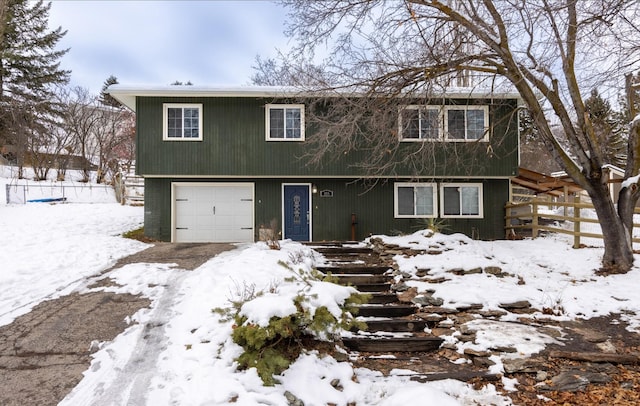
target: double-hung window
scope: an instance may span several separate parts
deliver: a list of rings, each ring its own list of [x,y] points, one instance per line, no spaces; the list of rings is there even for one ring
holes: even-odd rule
[[[445,120],[444,118],[446,140],[451,141],[488,141],[488,106],[447,106],[445,109]]]
[[[482,184],[478,183],[445,183],[441,184],[440,197],[441,217],[446,218],[483,218],[483,203]]]
[[[304,111],[304,105],[300,104],[288,104],[284,105],[278,104],[268,104],[266,107],[266,139],[270,141],[303,141],[305,136]]]
[[[202,104],[163,104],[163,140],[202,140]]]
[[[441,123],[442,121],[440,109],[436,107],[428,106],[412,106],[401,107],[399,118],[399,134],[400,140],[406,141],[423,140],[437,140],[441,139]]]
[[[437,213],[436,196],[436,185],[432,183],[394,183],[394,214],[396,218],[423,218],[436,217]]]

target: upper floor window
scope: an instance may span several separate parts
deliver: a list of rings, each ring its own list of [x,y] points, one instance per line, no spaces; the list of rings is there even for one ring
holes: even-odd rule
[[[446,218],[448,217],[483,218],[483,201],[482,184],[478,183],[446,183],[441,185],[440,197],[441,199],[441,217]]]
[[[163,104],[163,140],[202,140],[202,104]]]
[[[287,141],[291,140],[296,141],[303,141],[305,136],[304,111],[304,105],[298,104],[289,104],[285,105],[275,104],[268,104],[266,107],[266,140]]]
[[[445,121],[444,119],[446,140],[451,141],[488,141],[488,106],[445,106]]]
[[[394,183],[394,214],[396,218],[420,218],[435,217],[437,213],[436,198],[436,185],[431,183]]]
[[[436,107],[424,106],[406,106],[401,109],[399,119],[399,136],[401,140],[409,141],[414,140],[437,140],[441,139],[441,122],[442,122],[440,109]]]

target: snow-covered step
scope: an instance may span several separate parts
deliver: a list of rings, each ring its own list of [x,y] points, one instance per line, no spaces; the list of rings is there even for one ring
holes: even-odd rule
[[[409,316],[415,313],[417,308],[413,305],[393,304],[369,304],[365,305],[358,306],[358,316],[363,317],[388,317],[388,318]]]
[[[316,268],[322,272],[337,277],[339,283],[353,286],[361,292],[372,294],[369,304],[359,305],[357,317],[367,325],[366,331],[361,331],[349,334],[342,339],[344,345],[353,351],[377,353],[408,352],[425,352],[438,350],[443,340],[425,333],[430,326],[428,321],[417,318],[414,315],[417,309],[416,305],[400,303],[396,294],[391,291],[392,277],[386,274],[392,268],[375,252],[368,248],[356,247],[348,247],[336,244],[313,248],[323,254],[329,264]]]
[[[364,284],[383,284],[389,282],[389,277],[383,275],[365,274],[343,274],[332,274],[333,277],[337,278],[340,284],[349,285],[354,285],[356,286]]]
[[[319,271],[324,273],[341,274],[373,274],[377,275],[386,273],[390,268],[390,267],[382,265],[372,265],[354,264],[349,263],[338,266],[335,264],[331,266],[320,266],[316,268]]]
[[[368,320],[364,319],[362,320],[367,326],[366,332],[378,332],[382,331],[387,332],[424,332],[426,328],[434,327],[435,323],[423,320],[403,319],[399,319],[382,319]]]
[[[323,246],[315,247],[314,250],[320,253],[331,256],[331,255],[340,256],[356,256],[362,254],[373,254],[374,252],[372,248],[366,247],[353,247],[341,245],[339,246]]]

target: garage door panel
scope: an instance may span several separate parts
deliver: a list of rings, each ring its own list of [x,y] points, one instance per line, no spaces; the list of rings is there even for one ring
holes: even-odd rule
[[[253,214],[254,208],[252,183],[231,185],[198,183],[200,184],[174,184],[174,224],[176,228],[174,235],[174,242],[252,242],[254,238],[254,221]]]

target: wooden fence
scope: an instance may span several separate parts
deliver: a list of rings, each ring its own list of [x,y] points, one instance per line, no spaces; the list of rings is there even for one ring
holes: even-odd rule
[[[518,231],[530,232],[532,237],[535,238],[539,235],[540,231],[545,231],[573,235],[574,239],[573,247],[578,249],[581,245],[580,238],[596,238],[603,239],[602,235],[588,232],[581,231],[581,223],[599,223],[599,219],[581,217],[581,209],[594,209],[593,205],[589,203],[580,203],[580,195],[576,195],[573,202],[559,202],[536,198],[527,201],[515,203],[510,202],[505,205],[506,234],[506,238],[512,238],[517,236]],[[573,230],[556,226],[556,222],[569,222],[573,223]],[[550,213],[547,211],[555,210],[560,207],[564,208],[562,215]],[[640,238],[632,238],[633,243],[640,243]],[[551,210],[541,212],[540,207],[547,207]],[[569,208],[573,208],[573,214],[568,216]],[[633,223],[634,228],[640,227],[640,223]],[[640,210],[636,208],[635,213],[640,215]]]

